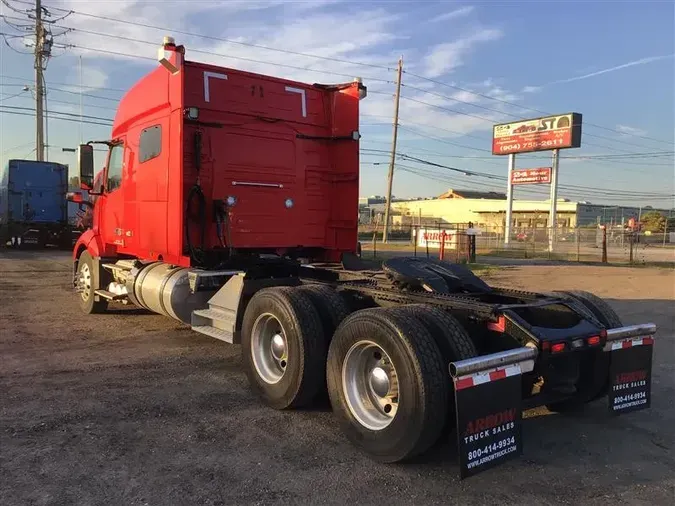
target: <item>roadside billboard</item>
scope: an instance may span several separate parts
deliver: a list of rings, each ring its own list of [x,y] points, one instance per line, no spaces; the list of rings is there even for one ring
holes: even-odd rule
[[[578,148],[581,144],[582,122],[582,115],[578,113],[569,113],[565,114],[549,116],[509,123],[493,125],[492,155],[502,155],[550,150],[555,149]]]
[[[551,167],[538,167],[540,168],[522,169],[515,169],[511,171],[511,183],[515,185],[532,184],[551,184]]]

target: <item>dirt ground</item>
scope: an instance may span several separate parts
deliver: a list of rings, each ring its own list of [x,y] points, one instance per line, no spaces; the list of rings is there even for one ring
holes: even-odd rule
[[[626,323],[653,322],[659,326],[654,357],[652,409],[611,419],[603,399],[578,416],[553,415],[544,409],[528,413],[524,425],[524,456],[460,483],[453,445],[446,442],[413,464],[379,465],[358,452],[341,436],[328,406],[300,412],[278,412],[265,408],[251,395],[240,366],[240,349],[195,333],[166,318],[129,308],[99,316],[81,316],[71,287],[68,255],[0,253],[0,503],[4,506],[32,504],[194,505],[199,504],[491,504],[671,504],[675,493],[675,271],[662,269],[573,266],[516,266],[490,272],[491,284],[533,289],[586,289],[606,298]]]

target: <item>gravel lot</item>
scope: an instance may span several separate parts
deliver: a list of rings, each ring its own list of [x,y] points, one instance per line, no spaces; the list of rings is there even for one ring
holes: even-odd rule
[[[251,395],[240,367],[240,349],[195,333],[166,318],[129,308],[98,316],[81,316],[70,283],[70,264],[68,254],[0,252],[0,424],[0,505],[41,504],[189,505],[196,504],[510,504],[671,504],[675,493],[675,272],[663,269],[574,266],[511,266],[491,274],[490,283],[529,289],[588,289],[608,299],[626,324],[651,321],[660,326],[656,341],[652,409],[609,419],[603,400],[592,405],[580,416],[553,415],[544,409],[526,413],[523,457],[460,483],[453,445],[446,442],[417,462],[400,465],[378,465],[359,453],[341,436],[327,405],[310,411],[278,412],[265,408]]]

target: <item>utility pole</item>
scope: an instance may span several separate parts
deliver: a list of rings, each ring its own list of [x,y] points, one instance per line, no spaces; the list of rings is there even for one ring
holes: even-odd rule
[[[42,20],[42,7],[41,0],[36,0],[35,31],[35,64],[34,62],[35,74],[36,108],[36,161],[44,161],[44,130],[43,107],[44,100],[43,95],[44,91],[43,86],[43,55],[45,36],[45,32]]]
[[[390,218],[393,179],[396,153],[399,118],[400,93],[403,65],[403,60],[401,56],[398,61],[397,76],[397,83],[394,106],[394,115],[393,134],[391,156],[388,175],[387,192],[385,212],[383,234],[383,241],[384,243],[388,242],[388,237]]]

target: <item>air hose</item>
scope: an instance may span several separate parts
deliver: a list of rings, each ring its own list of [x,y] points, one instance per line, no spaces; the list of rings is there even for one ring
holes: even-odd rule
[[[187,245],[190,253],[191,259],[200,264],[204,262],[205,231],[206,229],[206,201],[202,190],[199,184],[195,184],[190,190],[187,197],[185,213],[185,229]],[[200,236],[200,247],[194,247],[192,243],[190,234],[189,223],[194,216],[190,214],[192,201],[195,196],[198,198],[198,210],[196,218],[201,225]]]

